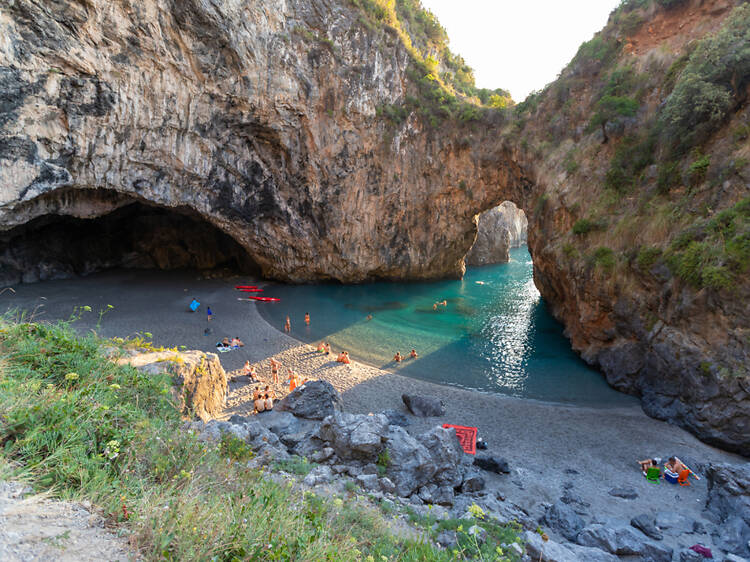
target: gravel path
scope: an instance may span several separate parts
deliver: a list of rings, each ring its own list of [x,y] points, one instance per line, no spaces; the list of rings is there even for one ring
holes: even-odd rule
[[[24,562],[33,560],[62,562],[109,561],[125,561],[135,558],[134,554],[128,547],[126,539],[117,537],[104,527],[104,520],[87,506],[76,503],[51,500],[42,495],[25,495],[30,491],[24,485],[12,482],[0,482],[0,560],[7,562]]]

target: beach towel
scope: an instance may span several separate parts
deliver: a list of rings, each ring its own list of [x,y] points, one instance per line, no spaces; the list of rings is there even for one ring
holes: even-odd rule
[[[199,308],[200,304],[197,300],[193,299],[189,306],[192,312],[193,311],[194,312]]]
[[[478,429],[479,428],[454,425],[450,424],[443,424],[442,428],[453,428],[455,431],[461,445],[464,451],[469,454],[476,455],[476,440]]]

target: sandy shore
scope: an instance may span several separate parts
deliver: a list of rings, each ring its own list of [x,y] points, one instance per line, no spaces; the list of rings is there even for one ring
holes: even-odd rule
[[[744,459],[706,445],[682,429],[647,417],[638,406],[600,409],[551,404],[459,389],[400,376],[355,362],[349,365],[335,363],[336,348],[332,356],[319,355],[312,347],[292,339],[264,321],[255,306],[270,306],[239,301],[232,286],[240,280],[204,280],[195,274],[127,271],[101,274],[82,279],[42,283],[17,287],[15,294],[0,294],[0,311],[12,308],[31,311],[38,306],[36,320],[68,319],[74,306],[89,305],[93,310],[75,323],[79,330],[94,329],[103,336],[126,336],[145,331],[152,332],[154,344],[215,351],[215,342],[225,336],[239,335],[246,344],[243,349],[219,355],[226,370],[238,375],[246,359],[257,365],[263,383],[272,382],[268,359],[273,356],[284,365],[309,378],[327,380],[341,392],[346,411],[357,413],[377,412],[386,409],[404,410],[401,393],[419,393],[442,398],[448,409],[443,418],[413,419],[408,431],[419,432],[437,424],[452,423],[479,427],[479,434],[490,444],[489,454],[508,459],[513,470],[510,475],[488,475],[491,485],[535,516],[541,514],[545,504],[558,500],[567,485],[591,504],[587,521],[628,520],[635,515],[675,509],[697,521],[705,501],[705,478],[688,488],[648,484],[637,469],[635,459],[676,455],[695,467],[710,461],[744,463]],[[249,394],[253,387],[243,375],[233,379],[225,416],[250,413]],[[187,312],[187,305],[193,296],[212,307],[214,320],[207,322],[203,306],[197,313]],[[617,499],[607,493],[614,487],[633,487],[640,496],[634,500]],[[110,304],[116,307],[104,315],[97,329],[97,312]],[[276,392],[284,395],[284,385],[275,385]],[[203,335],[208,326],[212,334]]]

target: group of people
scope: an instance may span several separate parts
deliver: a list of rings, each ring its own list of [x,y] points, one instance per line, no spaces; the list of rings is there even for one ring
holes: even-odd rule
[[[273,409],[273,402],[276,397],[275,393],[271,388],[267,384],[262,392],[259,387],[255,387],[253,390],[252,396],[255,412],[258,413],[265,411],[269,411]]]
[[[397,351],[393,359],[396,362],[400,362],[406,358],[398,352]],[[416,358],[419,356],[418,355],[415,349],[412,349],[409,355],[412,358]]]
[[[436,302],[433,305],[433,310],[436,311],[437,311],[439,306],[446,307],[447,309],[447,300],[444,300]]]
[[[289,315],[287,315],[285,320],[284,331],[288,333],[291,331],[291,321]],[[304,321],[306,326],[310,326],[310,316],[308,312],[306,312],[304,316]]]
[[[325,342],[321,341],[317,347],[316,350],[317,352],[327,354],[325,355],[330,355],[331,353],[331,348],[330,344]]]
[[[342,351],[337,358],[336,361],[342,363],[346,364],[350,364],[351,362],[349,355],[347,351]]]
[[[225,337],[215,345],[219,351],[227,351],[233,349],[238,349],[245,346],[241,339],[237,336],[233,337],[234,338]]]
[[[659,458],[652,458],[637,461],[640,466],[642,472],[645,477],[649,477],[649,471],[656,474],[668,482],[676,484],[682,475],[684,481],[691,473],[696,479],[700,478],[691,470],[678,458],[674,456],[669,458],[663,467],[663,474],[659,466],[662,460]]]

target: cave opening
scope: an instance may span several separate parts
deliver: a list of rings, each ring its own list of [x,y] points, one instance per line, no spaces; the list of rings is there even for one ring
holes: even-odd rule
[[[222,271],[228,274],[238,273],[260,276],[260,268],[244,248],[230,236],[189,208],[168,208],[133,199],[127,201],[110,212],[91,218],[80,218],[64,214],[49,213],[35,218],[0,234],[0,283],[7,285],[81,276],[109,269],[157,269],[166,270],[185,269]]]
[[[475,219],[477,223],[477,235],[474,243],[465,257],[466,266],[480,266],[508,262],[510,258],[510,249],[527,246],[528,236],[528,220],[524,211],[513,202],[507,200],[477,215]]]

